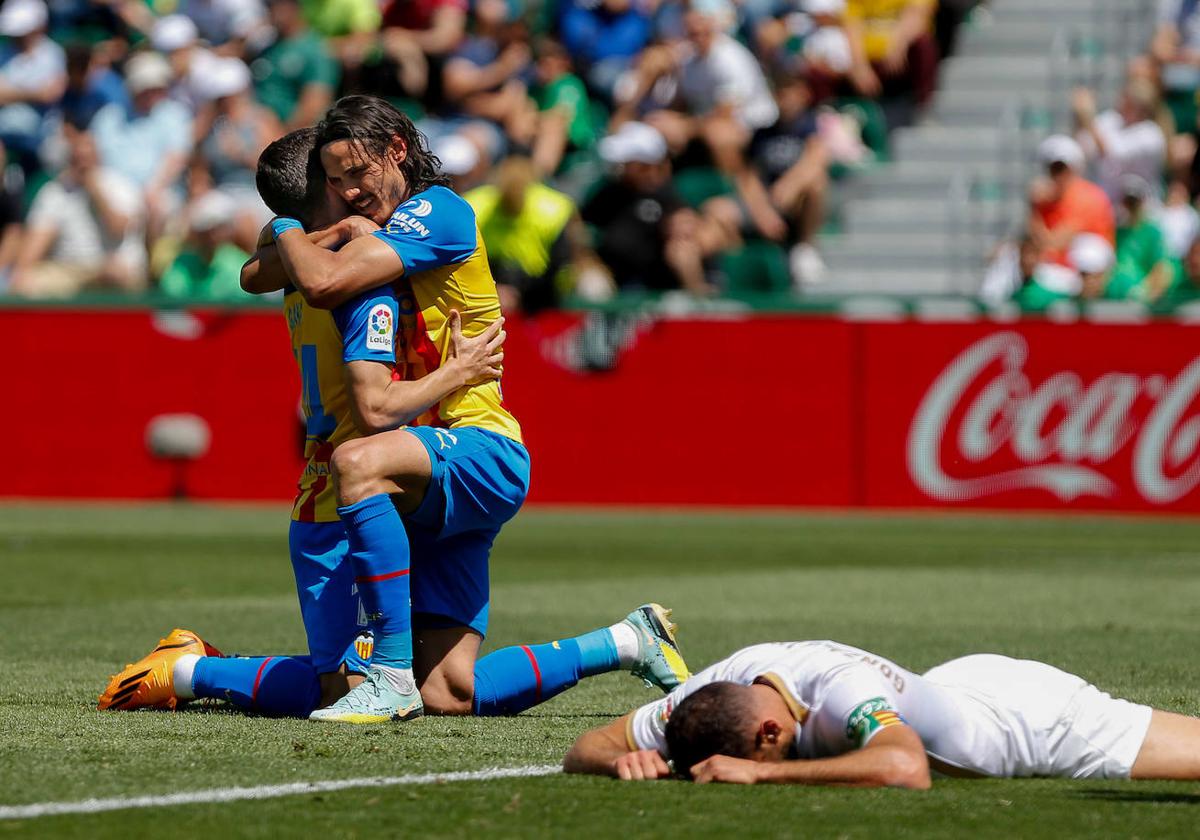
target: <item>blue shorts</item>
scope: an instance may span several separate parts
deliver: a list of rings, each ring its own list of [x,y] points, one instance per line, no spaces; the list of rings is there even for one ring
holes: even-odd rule
[[[404,518],[410,542],[413,628],[466,626],[485,636],[488,622],[489,586],[488,561],[492,544],[501,527],[518,512],[529,489],[530,458],[524,446],[500,434],[474,427],[455,428],[409,427],[405,430],[419,438],[429,453],[432,469],[430,484],[418,509]]]
[[[315,523],[292,521],[289,530],[289,547],[298,593],[302,618],[314,667],[320,674],[336,672],[344,663],[351,672],[366,674],[366,663],[358,653],[354,641],[366,623],[354,582],[345,531],[341,522]]]

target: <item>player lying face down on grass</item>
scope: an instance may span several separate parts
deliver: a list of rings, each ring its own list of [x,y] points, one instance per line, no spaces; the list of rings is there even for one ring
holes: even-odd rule
[[[635,780],[661,779],[674,775],[699,782],[766,783],[929,788],[932,776],[1102,778],[1200,780],[1200,720],[1110,697],[1083,679],[1038,662],[982,653],[952,660],[919,675],[871,653],[831,641],[760,644],[743,649],[700,672],[665,697],[580,737],[564,759],[564,770]]]
[[[340,443],[328,461],[357,586],[374,633],[374,649],[366,680],[328,708],[313,712],[314,719],[369,723],[415,717],[425,709],[444,714],[497,714],[518,712],[595,673],[627,667],[668,691],[688,674],[676,650],[665,610],[647,604],[616,625],[558,644],[499,651],[476,663],[489,616],[488,562],[493,538],[524,502],[530,466],[517,421],[504,405],[498,381],[483,381],[455,390],[418,418],[399,420],[389,415],[369,424],[372,435]],[[472,336],[500,319],[499,299],[470,205],[444,186],[438,163],[408,118],[382,100],[354,95],[340,100],[315,129],[322,179],[344,203],[369,215],[337,226],[342,232],[320,241],[297,217],[278,217],[270,225],[275,245],[261,251],[243,272],[243,286],[260,292],[274,283],[272,260],[309,306],[343,305],[361,295],[391,295],[397,325],[394,369],[363,369],[378,390],[398,378],[409,383],[430,377],[445,364],[456,312],[461,313],[463,335]],[[351,393],[373,387],[353,377]]]

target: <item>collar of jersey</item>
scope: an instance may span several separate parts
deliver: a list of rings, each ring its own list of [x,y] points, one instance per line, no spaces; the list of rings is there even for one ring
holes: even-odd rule
[[[796,722],[803,725],[809,714],[809,708],[796,698],[787,685],[783,678],[773,672],[768,672],[757,677],[755,682],[768,685],[776,690],[784,700]]]

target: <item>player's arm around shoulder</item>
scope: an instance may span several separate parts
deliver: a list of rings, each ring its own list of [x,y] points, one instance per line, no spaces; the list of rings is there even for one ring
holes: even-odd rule
[[[384,286],[400,277],[405,272],[405,265],[395,250],[375,236],[361,234],[336,251],[327,250],[312,243],[299,226],[285,227],[276,220],[275,242],[280,259],[288,277],[310,305],[325,309],[331,309],[366,291]]]
[[[625,780],[651,780],[669,777],[672,771],[656,749],[638,749],[631,741],[629,735],[633,712],[603,726],[590,730],[579,737],[567,754],[563,764],[565,772],[609,776]]]
[[[241,268],[240,280],[242,292],[253,294],[268,294],[288,287],[291,282],[279,251],[271,237],[271,227],[269,223],[258,236],[258,247]],[[373,222],[357,216],[353,216],[324,228],[320,228],[307,233],[306,238],[313,245],[328,251],[334,250],[356,236],[366,232],[366,226],[374,226]],[[309,302],[315,306],[313,300],[322,300],[322,295],[326,294],[325,289],[316,289],[316,293]],[[308,299],[313,291],[300,288],[300,292]]]
[[[698,783],[720,782],[742,784],[770,783],[870,787],[894,787],[923,790],[931,787],[929,764],[921,741],[915,730],[906,725],[898,725],[879,732],[862,748],[836,757],[811,760],[790,760],[779,762],[762,762],[716,755],[691,768],[692,779]]]

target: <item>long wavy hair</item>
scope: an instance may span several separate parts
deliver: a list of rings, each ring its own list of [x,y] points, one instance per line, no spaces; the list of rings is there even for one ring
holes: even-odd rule
[[[449,185],[449,179],[441,170],[441,162],[430,150],[426,139],[407,116],[383,99],[367,95],[351,95],[339,99],[316,126],[318,148],[335,141],[349,140],[365,155],[376,161],[382,160],[397,136],[403,141],[407,149],[405,160],[399,164],[411,195],[435,185]]]

